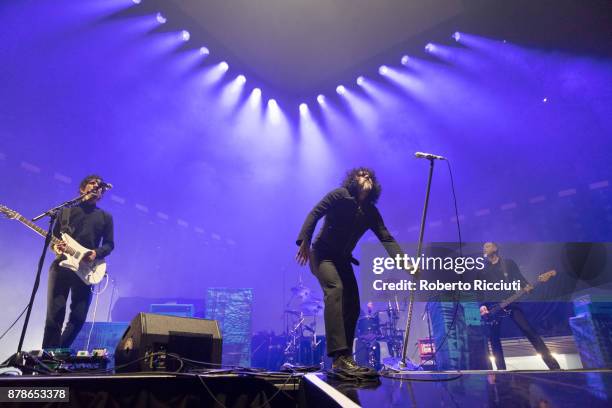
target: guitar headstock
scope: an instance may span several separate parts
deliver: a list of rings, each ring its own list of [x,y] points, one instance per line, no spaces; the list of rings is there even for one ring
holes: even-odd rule
[[[556,270],[551,270],[549,271],[544,273],[538,276],[538,281],[541,282],[545,282],[549,280],[549,279],[553,277],[557,274]]]
[[[10,219],[15,219],[19,217],[20,215],[19,213],[3,205],[0,205],[0,213],[6,217]]]

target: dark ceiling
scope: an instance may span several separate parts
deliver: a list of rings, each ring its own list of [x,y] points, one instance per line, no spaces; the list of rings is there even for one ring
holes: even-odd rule
[[[189,29],[192,34],[188,47],[198,47],[205,44],[211,49],[210,61],[227,60],[232,68],[239,69],[252,79],[285,94],[298,96],[315,93],[360,71],[370,69],[406,52],[421,52],[427,41],[450,41],[450,35],[456,30],[517,42],[523,45],[553,49],[568,49],[575,52],[610,55],[612,28],[611,0],[601,0],[375,0],[145,0],[130,12],[151,13],[161,10],[169,19],[163,30]]]

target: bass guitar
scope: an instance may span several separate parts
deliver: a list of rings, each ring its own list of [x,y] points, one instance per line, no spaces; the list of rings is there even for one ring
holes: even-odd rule
[[[489,308],[487,313],[481,316],[482,320],[489,325],[497,325],[503,317],[509,316],[511,312],[508,308],[509,305],[516,301],[530,291],[541,284],[546,282],[556,275],[556,270],[551,270],[538,276],[537,281],[533,284],[528,284],[522,289],[511,296]]]

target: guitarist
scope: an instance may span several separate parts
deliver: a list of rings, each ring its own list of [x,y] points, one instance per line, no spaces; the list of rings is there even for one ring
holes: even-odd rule
[[[59,266],[63,251],[67,248],[63,242],[52,247],[57,257],[50,266],[48,284],[47,311],[42,348],[69,348],[85,322],[92,296],[91,288],[81,280],[73,271]],[[60,232],[65,232],[72,236],[77,242],[87,248],[93,248],[85,256],[81,262],[91,262],[109,255],[114,248],[114,231],[112,215],[96,206],[97,202],[102,198],[103,188],[98,188],[102,180],[101,176],[89,175],[82,180],[79,188],[80,194],[90,193],[80,205],[65,209],[59,214],[53,233],[55,237],[60,238]],[[71,292],[70,311],[68,321],[63,331],[67,299]]]
[[[484,255],[487,261],[484,269],[478,279],[485,279],[489,281],[496,281],[503,280],[507,282],[516,280],[520,280],[522,287],[529,287],[528,283],[521,273],[516,263],[510,259],[500,257],[498,244],[491,242],[486,242],[483,247]],[[512,303],[505,308],[509,312],[509,316],[515,323],[541,356],[548,368],[552,370],[559,370],[560,366],[536,331],[527,320],[524,313],[517,303]],[[496,364],[498,370],[505,370],[506,367],[500,337],[500,329],[503,318],[489,325],[489,339]],[[493,304],[481,301],[480,313],[484,318],[489,312],[488,306]],[[514,294],[511,292],[505,292],[503,293],[496,293],[492,297],[490,293],[489,298],[493,297],[500,300]]]

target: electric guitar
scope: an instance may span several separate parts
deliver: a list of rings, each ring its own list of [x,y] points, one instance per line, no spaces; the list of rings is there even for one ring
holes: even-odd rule
[[[487,314],[481,316],[482,320],[489,325],[494,325],[499,324],[501,318],[509,316],[511,312],[507,307],[512,303],[516,301],[537,286],[548,281],[548,280],[556,275],[556,270],[551,270],[538,276],[536,283],[527,285],[522,289],[511,296],[489,308]]]
[[[93,285],[101,282],[106,273],[106,262],[102,259],[97,259],[92,262],[83,261],[83,258],[92,250],[82,246],[67,233],[61,233],[61,239],[52,236],[51,241],[51,245],[55,245],[63,242],[67,245],[65,251],[63,252],[64,258],[58,265],[71,270],[87,285]],[[20,222],[43,237],[47,238],[48,232],[38,226],[15,211],[0,204],[0,213],[10,219],[14,219]]]

